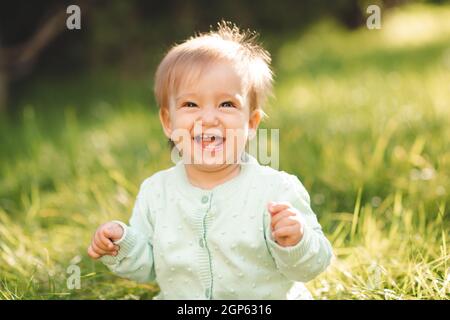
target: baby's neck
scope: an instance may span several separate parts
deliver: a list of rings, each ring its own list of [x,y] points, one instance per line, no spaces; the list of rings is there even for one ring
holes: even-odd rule
[[[217,168],[211,169],[205,168],[201,166],[192,164],[189,164],[185,166],[187,176],[191,184],[197,187],[208,190],[226,182],[239,175],[241,168],[240,164],[226,164]]]

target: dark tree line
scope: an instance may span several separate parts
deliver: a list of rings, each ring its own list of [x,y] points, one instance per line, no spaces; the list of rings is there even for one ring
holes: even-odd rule
[[[280,41],[292,34],[297,33],[311,23],[324,16],[332,16],[349,28],[357,28],[365,23],[365,7],[374,1],[364,0],[338,0],[334,1],[318,0],[261,0],[257,1],[243,0],[212,1],[202,0],[196,1],[174,0],[159,1],[137,0],[92,0],[80,1],[42,0],[36,1],[16,0],[14,1],[2,1],[0,5],[0,110],[6,108],[8,95],[18,81],[24,81],[32,72],[43,73],[56,71],[60,73],[68,72],[72,69],[79,70],[90,67],[109,65],[121,65],[138,70],[155,62],[156,57],[175,41],[179,41],[192,34],[192,30],[205,31],[222,19],[229,20],[244,28],[256,29],[269,38]],[[75,32],[66,29],[66,7],[71,4],[80,5],[82,16],[82,29]],[[385,9],[408,1],[407,0],[381,0],[377,2]]]

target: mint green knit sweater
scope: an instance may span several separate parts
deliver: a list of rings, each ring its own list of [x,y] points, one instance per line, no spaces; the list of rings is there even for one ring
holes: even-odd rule
[[[302,283],[314,278],[326,269],[332,256],[331,245],[324,235],[315,215],[311,208],[309,195],[297,177],[259,164],[255,158],[247,154],[247,160],[242,166],[238,176],[210,190],[205,190],[194,186],[188,181],[184,165],[180,162],[168,169],[156,173],[142,183],[133,211],[129,226],[119,222],[124,228],[125,232],[122,238],[116,242],[121,247],[117,256],[104,256],[100,259],[117,275],[140,282],[156,281],[161,290],[156,299],[299,299],[311,297]],[[270,214],[266,208],[269,201],[288,201],[299,210],[304,228],[303,238],[296,246],[282,247],[273,241],[270,228]]]

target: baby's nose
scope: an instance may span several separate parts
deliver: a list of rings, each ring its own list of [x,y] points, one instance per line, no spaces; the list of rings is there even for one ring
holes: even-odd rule
[[[217,113],[215,110],[204,110],[201,115],[201,119],[200,120],[202,121],[203,125],[214,125],[218,123],[219,121]]]

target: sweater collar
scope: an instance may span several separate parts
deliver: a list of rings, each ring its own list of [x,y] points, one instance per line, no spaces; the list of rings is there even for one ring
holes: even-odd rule
[[[225,198],[232,195],[232,193],[242,187],[247,178],[259,163],[254,157],[244,151],[241,157],[240,170],[239,174],[231,179],[211,189],[205,189],[192,185],[188,179],[185,166],[182,160],[179,160],[176,164],[175,168],[176,182],[176,186],[182,194],[186,195],[195,202],[199,201],[201,203],[208,203],[213,193],[215,198]]]

